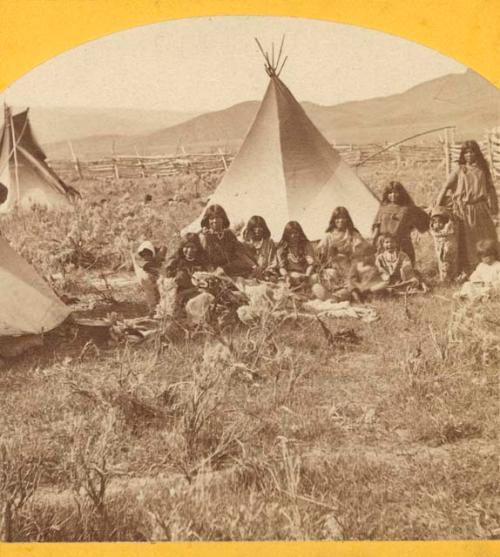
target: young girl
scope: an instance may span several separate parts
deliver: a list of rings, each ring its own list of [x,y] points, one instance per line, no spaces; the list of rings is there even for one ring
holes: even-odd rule
[[[200,290],[193,284],[192,279],[194,273],[199,272],[206,271],[208,266],[206,255],[201,245],[198,235],[193,233],[187,233],[181,240],[179,247],[173,255],[167,262],[165,268],[166,284],[163,284],[162,315],[177,315],[183,312],[186,302],[200,293]]]
[[[243,239],[250,256],[254,262],[253,275],[259,278],[264,277],[270,278],[273,273],[273,268],[276,264],[276,247],[274,241],[270,238],[271,234],[266,222],[263,217],[255,215],[250,218],[243,232]]]
[[[480,256],[476,249],[477,243],[482,240],[498,241],[495,225],[492,218],[498,214],[498,200],[496,192],[488,165],[476,141],[471,140],[463,142],[458,162],[458,167],[451,175],[438,197],[436,205],[445,205],[448,197],[452,210],[458,221],[459,227],[459,271],[470,272],[479,262]]]
[[[230,276],[246,276],[251,273],[255,265],[254,263],[246,253],[244,247],[237,239],[235,235],[229,228],[230,224],[225,210],[219,205],[212,205],[207,208],[201,221],[202,230],[199,235],[201,244],[207,255],[208,263],[213,269],[218,268],[222,268],[225,273]]]
[[[498,259],[497,245],[495,241],[489,240],[482,240],[476,244],[476,251],[480,257],[481,261],[470,276],[468,281],[464,283],[460,292],[460,297],[475,299],[487,296],[494,290],[500,293],[500,262]]]
[[[415,229],[421,232],[428,230],[429,220],[428,215],[421,209],[417,207],[406,190],[400,182],[395,181],[391,181],[384,191],[381,204],[373,225],[374,239],[375,244],[380,248],[380,238],[386,234],[390,234],[398,240],[401,250],[408,255],[412,265],[415,263],[415,253],[411,238],[411,232]]]
[[[300,225],[297,221],[290,221],[285,226],[282,237],[277,247],[277,261],[279,273],[288,283],[291,287],[299,287],[311,284],[316,261],[313,248]]]
[[[401,250],[398,240],[395,236],[386,233],[381,239],[381,246],[382,250],[376,257],[375,263],[382,279],[387,285],[392,287],[418,285],[418,280],[415,275],[411,260],[407,254]]]
[[[457,233],[455,223],[453,218],[446,208],[437,206],[433,209],[430,216],[430,232],[434,240],[439,272],[439,277],[441,282],[451,282],[457,275],[458,249],[458,244]]]

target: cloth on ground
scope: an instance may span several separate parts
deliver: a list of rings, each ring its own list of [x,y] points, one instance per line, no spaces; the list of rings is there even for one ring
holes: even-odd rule
[[[359,319],[365,322],[371,322],[376,321],[379,317],[374,308],[366,306],[351,305],[349,301],[339,302],[335,302],[331,300],[312,300],[305,302],[302,306],[302,308],[307,311],[321,316],[330,317],[349,317]]]

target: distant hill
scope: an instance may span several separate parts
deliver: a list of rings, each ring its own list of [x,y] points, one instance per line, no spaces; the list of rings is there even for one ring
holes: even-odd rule
[[[48,108],[36,107],[30,107],[30,117],[38,139],[43,144],[47,144],[99,135],[110,137],[115,136],[146,134],[163,127],[169,127],[190,119],[197,114],[172,111],[111,108],[96,109],[81,107]],[[13,111],[17,112],[20,108],[13,107]]]
[[[304,101],[302,105],[314,123],[330,141],[340,143],[364,143],[396,141],[417,133],[441,126],[457,126],[457,137],[480,137],[485,130],[500,123],[500,91],[475,72],[469,70],[462,74],[450,74],[418,85],[401,94],[328,106],[323,106]],[[253,120],[259,105],[259,101],[247,101],[223,110],[203,114],[149,133],[129,134],[117,134],[81,138],[74,142],[75,152],[86,158],[110,154],[113,141],[117,153],[132,154],[136,146],[143,154],[154,154],[179,151],[183,147],[186,151],[197,152],[218,148],[235,149],[240,144]],[[46,146],[48,154],[54,158],[67,156],[67,144],[53,143]]]

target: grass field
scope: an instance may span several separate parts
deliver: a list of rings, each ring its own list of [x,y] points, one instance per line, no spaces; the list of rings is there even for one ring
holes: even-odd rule
[[[373,303],[381,318],[373,324],[346,318],[326,321],[333,334],[352,329],[348,340],[330,344],[316,321],[282,320],[268,316],[250,329],[241,326],[220,338],[201,333],[192,338],[154,338],[137,346],[113,342],[66,325],[46,335],[44,347],[23,358],[3,361],[0,371],[0,491],[4,538],[19,541],[354,539],[432,539],[499,538],[498,490],[498,369],[500,361],[500,302],[494,301],[474,309],[454,299],[454,289],[435,285],[431,294]],[[130,272],[130,250],[147,237],[171,247],[179,228],[197,214],[218,179],[186,176],[168,181],[79,183],[84,199],[74,213],[36,212],[4,218],[1,232],[50,281],[59,293],[79,298],[79,315],[96,316],[113,312],[130,317],[147,312],[136,287],[114,288],[109,278]],[[443,178],[442,168],[362,168],[362,177],[378,192],[389,179],[401,179],[420,204],[430,204]],[[436,272],[429,235],[416,237],[417,259],[430,283],[435,283]]]

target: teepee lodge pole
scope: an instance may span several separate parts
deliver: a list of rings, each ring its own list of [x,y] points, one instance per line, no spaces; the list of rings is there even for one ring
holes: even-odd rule
[[[276,67],[278,67],[279,66],[282,54],[284,42],[285,40],[285,35],[283,35],[282,38],[278,55],[276,62]]]
[[[12,113],[11,110],[7,108],[11,131],[12,147],[14,160],[15,176],[16,187],[17,201],[18,203],[20,200],[20,192],[19,177],[18,168],[17,147],[15,135],[14,124]]]

